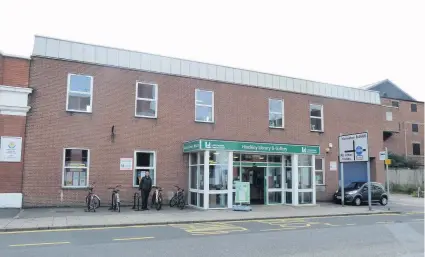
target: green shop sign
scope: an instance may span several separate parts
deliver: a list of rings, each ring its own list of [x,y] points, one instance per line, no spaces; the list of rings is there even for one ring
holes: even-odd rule
[[[247,152],[270,153],[276,153],[280,154],[284,153],[305,154],[316,155],[320,154],[320,146],[297,145],[274,143],[261,143],[253,142],[231,141],[211,140],[205,139],[195,140],[196,141],[185,142],[183,146],[184,153],[189,152],[203,150],[222,150],[226,151]]]

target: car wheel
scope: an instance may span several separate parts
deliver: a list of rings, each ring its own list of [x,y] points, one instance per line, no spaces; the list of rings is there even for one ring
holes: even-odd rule
[[[383,196],[382,198],[381,196],[380,203],[382,206],[388,205],[387,204],[388,200],[387,197]]]
[[[361,204],[361,198],[360,197],[356,197],[353,201],[353,205],[358,206],[362,205]]]

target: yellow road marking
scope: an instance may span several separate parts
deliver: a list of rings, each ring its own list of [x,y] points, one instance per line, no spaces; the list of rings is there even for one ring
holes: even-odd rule
[[[132,238],[117,238],[112,240],[116,241],[120,241],[135,240],[141,240],[150,239],[154,239],[154,237],[136,237]]]
[[[307,221],[304,219],[298,218],[300,219],[290,219],[292,220],[287,219],[263,220],[258,220],[257,222],[266,224],[274,226],[279,226],[282,228],[288,229],[291,228],[293,229],[310,227],[312,225],[316,224],[320,224],[320,222],[317,222]]]
[[[276,231],[291,230],[295,230],[295,228],[277,228],[275,229],[270,229],[260,230],[261,232],[272,231]]]
[[[51,245],[57,245],[66,244],[70,244],[70,242],[50,242],[46,243],[40,243],[24,244],[20,244],[8,245],[11,247],[19,247],[30,246],[34,246]]]
[[[341,225],[336,225],[328,223],[324,223],[324,225],[330,226],[333,227],[337,227]]]
[[[135,228],[156,227],[164,227],[167,225],[135,225],[133,226],[123,226],[105,227],[85,228],[79,228],[59,229],[39,230],[32,230],[12,231],[0,232],[0,235],[7,234],[14,234],[35,233],[56,232],[60,232],[81,231],[101,230],[116,229]]]
[[[172,224],[169,226],[176,228],[182,229],[183,230],[194,235],[202,235],[223,234],[227,234],[232,232],[236,232],[247,231],[248,229],[227,223],[213,222],[215,223],[209,222],[205,222],[207,223],[203,223],[181,224]]]

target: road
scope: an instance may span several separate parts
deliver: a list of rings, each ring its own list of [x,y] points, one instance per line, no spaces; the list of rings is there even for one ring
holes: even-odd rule
[[[0,256],[14,257],[31,256],[55,257],[60,256],[121,256],[169,256],[176,257],[201,256],[205,257],[230,256],[304,256],[342,256],[346,257],[353,256],[424,256],[424,214],[411,212],[407,214],[393,214],[316,218],[304,218],[224,222],[215,222],[150,226],[141,226],[110,228],[64,229],[58,230],[4,232],[0,233]]]

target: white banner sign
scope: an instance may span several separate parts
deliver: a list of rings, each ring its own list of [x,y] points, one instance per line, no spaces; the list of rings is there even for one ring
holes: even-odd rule
[[[385,151],[381,151],[380,153],[379,151],[379,160],[381,160],[382,161],[387,159],[387,155]]]
[[[21,162],[22,142],[22,137],[11,137],[3,136],[1,137],[0,148],[0,161],[5,162]]]
[[[369,161],[368,146],[368,132],[363,133],[355,134],[339,136],[339,156],[340,162],[364,162]]]
[[[120,170],[133,170],[133,165],[132,163],[133,159],[131,158],[120,158]]]

